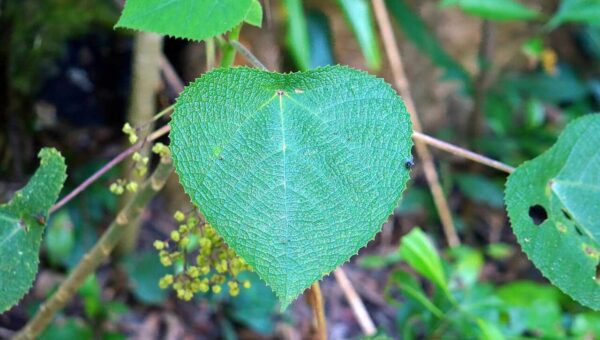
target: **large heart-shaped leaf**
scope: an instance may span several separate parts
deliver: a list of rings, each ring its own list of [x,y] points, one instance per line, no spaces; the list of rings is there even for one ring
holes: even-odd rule
[[[253,267],[256,273],[270,285],[285,307],[311,284],[347,260],[372,239],[398,204],[409,175],[405,162],[410,157],[412,128],[409,117],[401,100],[388,84],[363,72],[335,65],[301,73],[281,74],[245,68],[221,69],[206,74],[187,88],[178,99],[171,123],[171,147],[176,169],[183,187],[208,220],[232,248]]]
[[[121,16],[115,27],[127,28],[158,33],[180,38],[185,38],[193,40],[202,40],[216,36],[230,30],[247,18],[253,25],[258,25],[259,5],[257,10],[256,0],[127,0]]]
[[[30,288],[38,270],[38,255],[46,218],[49,210],[56,200],[66,178],[66,168],[63,157],[54,149],[42,149],[39,154],[41,159],[40,166],[29,182],[23,189],[16,193],[10,202],[0,206],[0,314],[19,301]]]
[[[552,148],[540,156],[520,166],[508,179],[506,191],[506,203],[513,230],[522,248],[540,271],[555,285],[582,304],[600,310],[600,271],[598,271],[600,259],[600,115],[595,114],[578,119],[569,125]]]

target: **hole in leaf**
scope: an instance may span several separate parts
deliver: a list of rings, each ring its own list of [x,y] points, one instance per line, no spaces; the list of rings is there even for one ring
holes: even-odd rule
[[[538,205],[531,206],[529,209],[529,215],[535,225],[539,225],[545,221],[548,217],[547,213],[545,209],[545,208],[538,204]]]
[[[600,284],[600,263],[598,263],[596,267],[595,279],[598,284]]]
[[[567,220],[572,220],[572,218],[570,214],[564,209],[561,209],[562,212],[565,218],[569,219]]]
[[[575,225],[574,228],[577,233],[579,236],[583,236],[583,233],[578,225]]]

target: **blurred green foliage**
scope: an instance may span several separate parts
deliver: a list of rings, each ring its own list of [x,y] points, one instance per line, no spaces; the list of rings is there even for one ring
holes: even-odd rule
[[[35,92],[40,84],[40,76],[52,67],[54,59],[63,52],[67,39],[84,34],[92,28],[92,23],[111,28],[116,19],[116,7],[114,2],[102,0],[6,0],[0,4],[2,12],[0,24],[2,28],[2,42],[0,50],[7,62],[3,67],[8,67],[7,75],[12,87],[17,91],[26,95]]]
[[[594,338],[600,336],[598,324],[600,313],[591,311],[578,305],[556,288],[550,285],[531,281],[515,281],[507,284],[496,286],[481,279],[485,256],[480,250],[464,246],[448,249],[442,257],[434,247],[432,241],[418,228],[414,228],[409,234],[403,237],[399,249],[402,261],[407,263],[412,271],[396,270],[391,273],[385,291],[386,301],[397,308],[396,325],[404,339],[433,338],[439,337],[467,339],[544,338]],[[380,263],[390,265],[391,255],[384,258]]]

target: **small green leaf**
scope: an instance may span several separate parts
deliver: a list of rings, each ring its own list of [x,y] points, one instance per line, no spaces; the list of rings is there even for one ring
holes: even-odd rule
[[[446,0],[442,2],[442,6],[457,6],[467,13],[484,19],[501,21],[522,20],[530,20],[538,18],[541,15],[536,11],[524,6],[518,2],[511,0]]]
[[[492,181],[487,177],[474,174],[461,174],[456,177],[457,184],[461,191],[470,199],[476,202],[488,205],[495,208],[503,208],[504,204],[504,196],[501,185],[498,185]]]
[[[249,9],[247,14],[245,20],[248,24],[258,27],[262,26],[263,15],[263,11],[262,6],[259,0],[253,0],[250,9]]]
[[[401,292],[407,297],[412,299],[438,318],[444,318],[444,312],[437,307],[427,296],[418,283],[411,275],[403,271],[395,271],[390,276],[389,282],[386,286],[385,296],[387,297],[387,301],[393,304],[395,302],[390,296],[389,289],[393,287],[393,284],[397,285]]]
[[[600,24],[600,0],[562,0],[558,11],[551,19],[548,25],[550,28],[554,28],[566,22],[571,22],[586,23],[594,25]]]
[[[446,278],[439,255],[432,242],[429,238],[420,228],[416,227],[408,234],[402,238],[399,250],[403,260],[404,260],[417,272],[434,283],[446,293],[448,293],[448,286]]]
[[[75,246],[75,236],[71,219],[67,210],[61,210],[54,214],[50,219],[47,229],[46,235],[44,239],[44,245],[50,262],[54,265],[63,265],[68,263],[68,258]]]
[[[380,49],[378,43],[378,36],[375,29],[372,17],[370,2],[366,0],[339,0],[337,1],[343,12],[347,21],[351,27],[359,44],[368,67],[373,70],[379,70],[381,63]]]
[[[398,203],[409,176],[409,171],[404,165],[412,147],[410,119],[400,98],[388,84],[366,73],[341,66],[332,66],[305,72],[281,74],[245,68],[219,69],[208,73],[191,84],[179,97],[171,123],[171,148],[177,173],[186,192],[224,239],[276,293],[284,308],[306,288],[347,260],[374,237]]]
[[[287,23],[286,42],[296,65],[301,70],[309,70],[311,67],[311,56],[308,29],[305,14],[301,0],[285,0],[284,4],[287,14]]]
[[[257,17],[255,0],[205,0],[201,1],[193,0],[127,0],[121,16],[115,27],[139,30],[194,40],[204,40],[227,32],[246,19],[250,24],[256,24],[258,17]]]
[[[583,305],[600,310],[600,282],[597,269],[600,261],[600,211],[599,207],[600,195],[600,115],[592,114],[579,119],[570,124],[561,135],[554,146],[537,158],[522,165],[509,177],[506,187],[506,203],[513,230],[523,250],[538,268],[552,283]]]
[[[30,288],[38,270],[39,252],[42,236],[48,215],[48,211],[57,199],[66,177],[66,167],[63,158],[56,149],[46,148],[39,151],[40,166],[26,186],[15,194],[10,202],[0,206],[0,312],[4,312],[19,301]]]
[[[386,0],[386,4],[396,21],[408,38],[418,49],[429,57],[434,64],[442,68],[444,72],[442,78],[445,80],[456,80],[460,81],[466,93],[470,91],[471,84],[470,76],[466,70],[454,59],[446,52],[438,40],[429,30],[419,15],[412,10],[405,0]]]
[[[156,251],[151,250],[129,256],[125,258],[123,263],[130,279],[131,289],[136,298],[145,303],[150,304],[158,304],[164,301],[168,295],[168,290],[162,289],[158,286],[159,279],[170,272],[169,268],[163,266],[160,262],[159,257]]]

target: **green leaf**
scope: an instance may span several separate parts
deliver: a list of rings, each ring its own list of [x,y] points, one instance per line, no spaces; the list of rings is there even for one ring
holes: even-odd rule
[[[240,23],[245,20],[255,24],[257,20],[256,9],[256,4],[253,4],[254,0],[205,0],[201,1],[193,0],[127,0],[121,16],[115,27],[139,30],[194,40],[202,40],[222,34],[230,30]]]
[[[61,322],[57,322],[49,326],[39,338],[41,340],[61,340],[68,339],[89,340],[94,339],[93,331],[91,327],[80,320],[74,318],[70,318]]]
[[[466,70],[454,59],[446,52],[437,39],[429,30],[419,15],[412,10],[405,0],[386,0],[386,4],[396,21],[408,38],[418,49],[429,57],[434,64],[440,67],[444,70],[444,75],[441,77],[446,80],[459,80],[466,92],[470,92],[471,83],[470,76]]]
[[[395,271],[390,276],[388,284],[386,284],[386,290],[384,295],[387,297],[387,301],[394,304],[393,300],[390,296],[389,290],[393,284],[397,285],[401,292],[407,297],[412,299],[438,318],[443,318],[444,314],[427,296],[418,283],[410,274],[402,271]]]
[[[262,27],[263,14],[263,10],[261,4],[259,0],[253,0],[251,6],[246,15],[245,20],[248,24],[258,27]]]
[[[308,30],[305,14],[301,0],[285,0],[284,4],[287,14],[287,23],[286,42],[295,63],[300,70],[309,70],[311,67],[311,55]]]
[[[467,13],[484,19],[501,21],[522,20],[530,20],[538,18],[541,15],[536,11],[524,6],[513,0],[442,0],[442,6],[457,6]]]
[[[186,192],[224,239],[275,292],[285,307],[311,284],[346,261],[375,236],[398,203],[409,176],[409,171],[404,165],[412,147],[410,119],[400,98],[388,84],[366,73],[341,66],[332,66],[305,72],[281,74],[245,68],[219,69],[206,74],[187,88],[178,99],[171,123],[171,148],[177,173]]]
[[[366,0],[337,0],[338,4],[341,8],[347,21],[351,27],[354,33],[362,51],[362,53],[366,61],[367,67],[374,70],[379,70],[381,66],[381,62],[380,49],[378,43],[378,37],[373,22],[370,3]]]
[[[600,0],[562,0],[558,11],[551,19],[548,25],[550,28],[554,28],[566,22],[570,22],[587,23],[596,25],[600,24]]]
[[[598,203],[600,199],[600,115],[592,114],[579,119],[569,125],[552,148],[533,160],[523,164],[508,178],[506,189],[506,203],[513,230],[523,250],[542,273],[555,285],[583,305],[600,310],[600,286],[597,269],[600,259],[600,211]]]
[[[46,235],[44,239],[44,245],[50,262],[54,265],[63,265],[68,263],[68,258],[75,246],[75,240],[74,227],[69,214],[68,210],[60,210],[52,216],[48,225]]]
[[[456,177],[457,184],[461,191],[470,199],[476,202],[488,205],[495,208],[503,208],[504,204],[504,195],[500,185],[498,185],[485,176],[473,174],[461,174]]]
[[[159,280],[170,272],[169,268],[162,266],[160,262],[159,257],[156,251],[150,250],[138,254],[134,254],[125,258],[123,264],[129,276],[132,287],[132,291],[136,298],[145,303],[152,304],[158,304],[164,301],[168,295],[168,291],[159,287],[158,284]]]
[[[434,283],[446,293],[449,292],[446,278],[439,255],[432,242],[429,238],[420,228],[416,227],[408,234],[403,237],[401,241],[399,250],[402,257],[414,270]]]
[[[48,211],[57,199],[66,177],[66,167],[63,158],[57,150],[46,147],[39,152],[40,166],[26,186],[15,194],[10,202],[0,206],[0,260],[0,312],[4,312],[19,301],[30,288],[38,270],[39,252],[42,236],[48,215]]]

